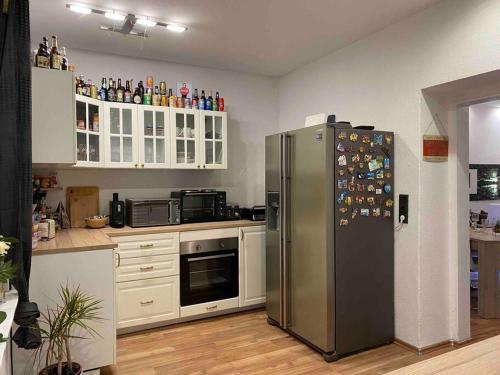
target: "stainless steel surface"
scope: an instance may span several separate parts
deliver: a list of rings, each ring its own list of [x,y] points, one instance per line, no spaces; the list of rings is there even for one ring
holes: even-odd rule
[[[222,258],[233,257],[236,255],[233,253],[229,253],[231,254],[225,254],[208,256],[192,258],[188,258],[188,262],[193,262],[207,260],[217,259]]]
[[[282,176],[281,165],[281,134],[266,137],[265,144],[265,157],[266,161],[265,168],[266,198],[266,302],[266,310],[269,317],[281,325],[283,324],[282,293],[282,271],[281,240],[281,180]]]
[[[230,238],[214,239],[210,240],[180,242],[180,255],[193,254],[205,253],[218,251],[225,250],[229,250],[238,249],[238,237],[232,237]]]

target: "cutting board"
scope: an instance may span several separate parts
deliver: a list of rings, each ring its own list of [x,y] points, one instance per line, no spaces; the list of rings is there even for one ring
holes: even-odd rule
[[[89,186],[80,187],[76,186],[74,187],[67,187],[66,194],[67,206],[71,227],[76,228],[81,228],[86,226],[84,218],[99,215],[99,187]]]

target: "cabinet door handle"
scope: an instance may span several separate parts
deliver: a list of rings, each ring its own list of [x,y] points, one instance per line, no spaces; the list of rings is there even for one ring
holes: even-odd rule
[[[116,268],[119,268],[121,264],[121,256],[119,252],[116,253],[117,257],[117,263]]]
[[[135,168],[139,167],[138,166],[138,164],[135,164]]]
[[[197,168],[200,168],[200,165],[198,165]]]
[[[140,267],[140,270],[143,271],[149,271],[154,269],[154,266],[149,266],[147,267]]]
[[[144,306],[145,305],[149,305],[154,303],[154,300],[150,300],[146,301],[141,301],[140,304]]]
[[[142,249],[149,248],[151,248],[155,245],[152,243],[148,243],[150,244],[146,244],[140,245],[141,250]]]
[[[206,165],[203,165],[203,168],[206,168]]]
[[[144,164],[141,164],[141,167],[144,168]]]
[[[208,306],[207,305],[206,310],[212,310],[217,309],[218,305],[214,305],[212,306]]]

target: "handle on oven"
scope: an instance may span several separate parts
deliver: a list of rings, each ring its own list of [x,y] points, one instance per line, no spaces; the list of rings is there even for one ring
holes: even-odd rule
[[[226,254],[218,255],[208,256],[193,258],[188,258],[187,260],[188,262],[192,262],[206,260],[222,258],[230,257],[234,257],[236,255],[233,253],[229,253],[231,254]]]
[[[217,192],[195,192],[191,193],[185,193],[182,195],[187,196],[191,196],[195,195],[193,196],[200,195],[217,195]]]

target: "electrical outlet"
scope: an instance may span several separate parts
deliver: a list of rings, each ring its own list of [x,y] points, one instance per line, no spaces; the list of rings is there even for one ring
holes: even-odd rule
[[[399,218],[403,215],[405,218],[403,222],[404,223],[408,224],[409,212],[409,195],[405,194],[400,194],[399,197],[399,211],[398,220],[399,222]]]

